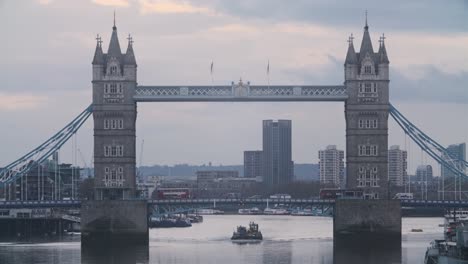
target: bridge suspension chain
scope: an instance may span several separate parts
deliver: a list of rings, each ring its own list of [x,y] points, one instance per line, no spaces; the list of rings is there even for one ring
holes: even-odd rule
[[[421,149],[443,166],[447,167],[450,171],[457,175],[468,177],[463,167],[468,167],[468,161],[460,159],[456,157],[440,144],[431,138],[422,131],[412,123],[397,110],[394,106],[390,104],[390,114],[393,118],[404,131]]]
[[[90,105],[74,119],[57,133],[40,145],[17,160],[11,163],[2,169],[0,171],[0,187],[13,182],[27,173],[36,166],[42,163],[63,146],[78,130],[89,117],[92,112],[92,105]]]

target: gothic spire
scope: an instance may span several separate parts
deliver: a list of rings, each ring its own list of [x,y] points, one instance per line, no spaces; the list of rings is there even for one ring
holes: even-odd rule
[[[369,33],[369,27],[367,23],[367,10],[366,12],[366,19],[362,41],[360,49],[360,62],[365,57],[368,52],[371,57],[372,57],[374,53],[373,49],[372,44]]]
[[[345,64],[355,64],[358,62],[355,50],[353,44],[353,40],[354,38],[352,33],[348,40],[349,45],[348,47],[347,56],[346,54]]]
[[[119,42],[117,34],[117,29],[115,23],[115,10],[114,12],[114,24],[110,42],[107,54],[108,57],[113,57],[120,58],[122,54],[121,51]]]
[[[380,44],[378,53],[379,55],[379,59],[380,63],[389,63],[389,62],[385,46],[385,38],[386,38],[383,33],[379,40]]]
[[[136,65],[136,61],[133,49],[133,39],[129,33],[128,40],[128,45],[126,53],[124,57],[124,64],[129,65]]]
[[[97,43],[96,44],[96,48],[94,56],[92,63],[93,65],[104,64],[104,58],[102,48],[102,42],[101,38],[98,33],[96,39]]]

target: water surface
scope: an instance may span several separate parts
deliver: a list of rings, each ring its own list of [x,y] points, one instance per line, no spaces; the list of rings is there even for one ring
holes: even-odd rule
[[[213,215],[205,216],[204,222],[188,228],[156,229],[150,229],[150,242],[148,247],[137,247],[113,248],[106,245],[87,252],[81,252],[79,237],[68,237],[61,241],[55,242],[45,241],[36,241],[32,243],[0,243],[0,264],[16,263],[27,264],[37,263],[68,264],[83,263],[90,264],[113,263],[117,264],[124,263],[193,264],[267,263],[280,264],[288,264],[317,263],[321,264],[344,263],[423,263],[425,251],[431,240],[442,237],[443,228],[437,225],[443,223],[443,218],[403,218],[402,237],[401,249],[397,250],[383,249],[379,251],[370,252],[364,247],[360,253],[353,248],[359,248],[363,241],[357,241],[350,246],[353,250],[334,250],[332,235],[332,218],[318,217],[280,216]],[[237,225],[247,225],[251,220],[259,223],[264,239],[260,244],[234,244],[229,239]],[[411,233],[412,228],[423,229],[423,233]]]

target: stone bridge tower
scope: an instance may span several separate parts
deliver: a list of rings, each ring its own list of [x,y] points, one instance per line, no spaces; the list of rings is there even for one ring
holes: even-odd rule
[[[101,37],[97,37],[97,44],[93,61],[93,74],[92,78],[93,90],[94,145],[95,185],[95,200],[111,200],[130,199],[135,197],[136,181],[135,173],[136,173],[135,125],[137,112],[136,103],[133,98],[137,82],[137,66],[132,45],[132,37],[128,37],[128,47],[125,55],[121,51],[114,19],[114,25],[107,53],[103,53]]]
[[[345,103],[346,133],[347,188],[358,189],[363,189],[367,198],[388,198],[388,162],[387,158],[388,148],[388,125],[389,103],[389,64],[384,41],[384,36],[380,37],[378,53],[374,53],[366,17],[363,37],[359,52],[355,52],[352,35],[349,40],[349,45],[345,62],[345,82],[348,98]]]

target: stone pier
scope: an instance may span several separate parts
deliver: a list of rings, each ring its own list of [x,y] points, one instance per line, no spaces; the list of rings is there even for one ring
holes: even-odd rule
[[[333,229],[334,229],[334,238],[347,237],[356,235],[361,236],[365,235],[398,238],[401,242],[401,206],[399,200],[362,200],[344,199],[342,200],[337,200],[335,205]]]
[[[334,264],[349,263],[377,263],[388,264],[401,263],[401,206],[399,200],[360,200],[337,200],[335,206],[335,214],[333,220],[333,242]]]
[[[83,201],[81,209],[81,228],[82,232],[81,241],[83,246],[105,243],[117,244],[122,243],[130,244],[134,245],[138,244],[147,245],[149,239],[148,222],[147,201],[123,200],[96,200],[94,201]]]
[[[388,264],[401,263],[401,206],[399,200],[337,200],[335,206],[333,227],[334,237],[334,264],[349,263],[377,263]]]

